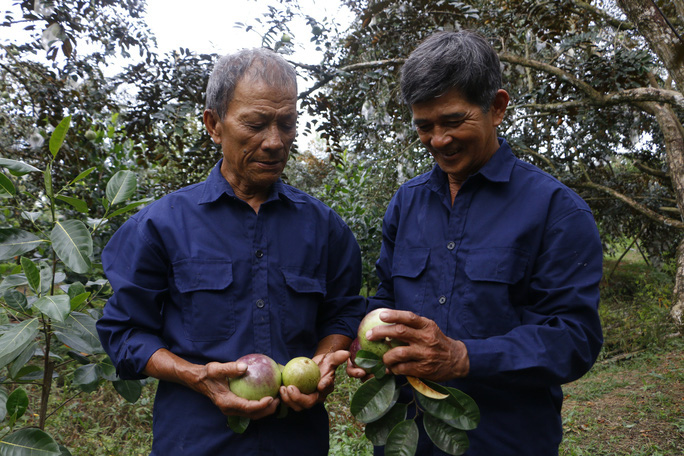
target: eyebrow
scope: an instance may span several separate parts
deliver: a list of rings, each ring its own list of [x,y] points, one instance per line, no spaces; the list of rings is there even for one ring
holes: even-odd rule
[[[440,116],[440,120],[460,120],[464,118],[467,114],[464,112],[454,112],[456,113],[445,114],[447,115]],[[423,123],[429,123],[430,121],[426,119],[418,118],[414,118],[413,120],[413,124],[416,125]]]

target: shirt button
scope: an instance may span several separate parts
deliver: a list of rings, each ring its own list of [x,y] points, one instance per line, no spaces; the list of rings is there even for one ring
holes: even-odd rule
[[[256,301],[256,306],[261,309],[262,308],[266,305],[265,304],[264,300],[260,299]]]
[[[262,250],[258,250],[255,252],[255,256],[258,258],[262,258],[264,255],[263,251]]]
[[[447,249],[452,250],[454,249],[456,244],[454,243],[456,242],[450,241],[447,245]]]
[[[438,300],[439,304],[445,304],[447,300],[447,298],[443,295],[441,296],[440,296]]]

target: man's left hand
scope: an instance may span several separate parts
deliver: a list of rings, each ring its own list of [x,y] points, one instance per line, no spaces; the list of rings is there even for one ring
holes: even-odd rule
[[[411,312],[387,309],[380,314],[380,320],[396,325],[380,325],[368,331],[367,338],[371,340],[380,340],[386,337],[406,342],[407,346],[399,346],[388,351],[383,357],[383,362],[392,374],[406,375],[434,381],[444,381],[466,376],[469,371],[469,360],[467,350],[463,342],[449,338],[440,329],[434,321],[417,315]]]

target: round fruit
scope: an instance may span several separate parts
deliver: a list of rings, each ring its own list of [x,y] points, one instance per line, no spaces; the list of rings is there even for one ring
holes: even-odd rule
[[[248,365],[246,373],[240,377],[234,378],[229,378],[229,385],[232,392],[238,396],[250,400],[259,400],[266,396],[276,397],[282,382],[281,372],[276,362],[266,355],[260,354],[249,354],[238,359],[237,362],[242,362]]]
[[[368,313],[362,320],[358,329],[358,337],[361,350],[362,349],[373,353],[382,358],[383,355],[392,348],[403,344],[402,342],[389,340],[389,339],[370,341],[366,338],[366,334],[369,330],[381,325],[392,325],[395,323],[388,323],[381,320],[379,316],[383,310],[390,310],[385,308],[378,308]]]
[[[288,362],[282,371],[283,385],[287,386],[292,385],[296,386],[302,394],[310,394],[316,391],[321,377],[321,373],[318,365],[312,360],[306,357],[297,357]]]

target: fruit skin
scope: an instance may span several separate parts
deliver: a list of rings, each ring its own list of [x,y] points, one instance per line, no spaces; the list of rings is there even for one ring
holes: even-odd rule
[[[238,396],[248,400],[259,400],[266,396],[276,397],[282,382],[282,378],[281,371],[276,362],[268,356],[261,354],[249,354],[239,358],[236,362],[244,362],[248,367],[245,374],[236,378],[229,378],[229,385],[232,392]]]
[[[386,308],[378,308],[368,313],[362,320],[359,326],[357,335],[358,337],[361,349],[371,352],[382,358],[383,355],[392,348],[404,344],[400,341],[382,340],[370,341],[366,339],[366,333],[371,329],[381,325],[392,325],[395,323],[388,323],[380,320],[379,314],[384,310],[391,310]]]
[[[316,391],[321,377],[321,373],[318,365],[312,360],[306,357],[296,357],[289,361],[282,370],[282,382],[284,386],[294,385],[304,394],[310,394]]]
[[[350,360],[353,367],[358,367],[355,362],[357,352],[360,350],[360,342],[358,337],[356,337],[352,342],[349,348],[350,356]]]

